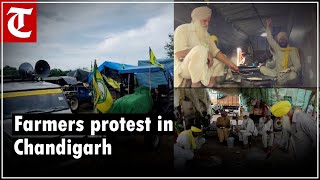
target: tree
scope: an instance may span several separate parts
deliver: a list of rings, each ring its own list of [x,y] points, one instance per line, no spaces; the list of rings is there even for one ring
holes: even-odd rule
[[[7,65],[3,68],[3,75],[6,76],[18,76],[19,74],[18,70],[14,67],[11,67]]]
[[[57,69],[55,68],[51,70],[50,71],[50,75],[48,76],[65,76],[67,73],[67,71],[62,71],[61,69]]]
[[[173,34],[168,34],[170,42],[168,44],[168,41],[164,47],[165,51],[166,50],[167,57],[169,58],[173,58],[174,52],[174,46],[173,44],[174,38]]]

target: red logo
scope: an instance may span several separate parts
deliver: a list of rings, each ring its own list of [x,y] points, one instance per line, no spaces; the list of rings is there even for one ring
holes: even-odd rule
[[[2,13],[3,19],[3,42],[36,42],[37,40],[37,9],[36,3],[3,3],[3,9]]]

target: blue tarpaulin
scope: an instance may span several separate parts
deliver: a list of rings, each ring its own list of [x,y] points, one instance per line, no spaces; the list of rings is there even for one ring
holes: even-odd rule
[[[98,67],[98,70],[101,72],[105,69],[107,68],[118,71],[119,74],[138,73],[148,73],[161,72],[163,75],[163,69],[160,68],[160,67],[152,65],[151,66],[149,62],[149,65],[141,66],[136,66],[125,64],[118,63],[114,62],[106,61]],[[92,77],[92,73],[90,73],[88,77],[88,82],[91,83]]]
[[[159,84],[160,85],[164,85],[168,84],[168,80],[169,76],[173,79],[173,59],[157,59],[158,62],[165,66],[166,71],[165,72],[161,71],[154,72],[150,74],[150,77],[149,76],[149,72],[141,73],[140,73],[136,75],[137,81],[140,86],[145,86],[149,87],[151,82],[151,87],[153,88],[157,88]],[[138,62],[138,66],[142,66],[142,67],[146,66],[150,64],[150,61],[148,60],[139,60]]]

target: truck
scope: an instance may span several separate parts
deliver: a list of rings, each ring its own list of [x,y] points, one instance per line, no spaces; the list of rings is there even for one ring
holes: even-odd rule
[[[219,110],[223,110],[230,113],[234,111],[239,109],[239,96],[233,95],[225,95],[220,98],[214,99],[212,99],[212,106],[217,105],[219,106]],[[217,111],[214,112],[217,114]]]
[[[48,76],[50,68],[48,62],[41,60],[36,63],[35,70],[33,72],[33,67],[28,63],[23,63],[19,68],[20,77],[8,77],[4,79],[3,86],[3,144],[4,162],[7,169],[27,166],[31,166],[28,161],[25,162],[18,158],[14,151],[14,141],[18,136],[13,134],[13,120],[12,118],[13,114],[31,114],[54,113],[60,113],[67,114],[72,113],[66,97],[62,90],[60,85],[55,84],[43,81],[40,77]],[[58,135],[49,135],[45,137],[53,140],[61,137]],[[41,136],[33,135],[32,138],[41,138]]]

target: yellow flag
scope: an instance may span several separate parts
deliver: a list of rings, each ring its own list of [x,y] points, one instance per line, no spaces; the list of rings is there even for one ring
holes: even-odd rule
[[[165,68],[164,65],[163,65],[156,61],[156,58],[153,52],[149,46],[149,50],[150,62],[152,64],[158,66],[163,69]]]
[[[95,106],[99,111],[103,113],[107,113],[109,109],[112,105],[113,103],[113,99],[104,81],[103,82],[103,78],[97,67],[96,61],[94,62],[93,77],[93,83],[95,98],[94,97]]]
[[[120,83],[119,83],[115,80],[109,77],[107,77],[104,75],[102,75],[106,82],[112,87],[117,90],[120,90]]]

